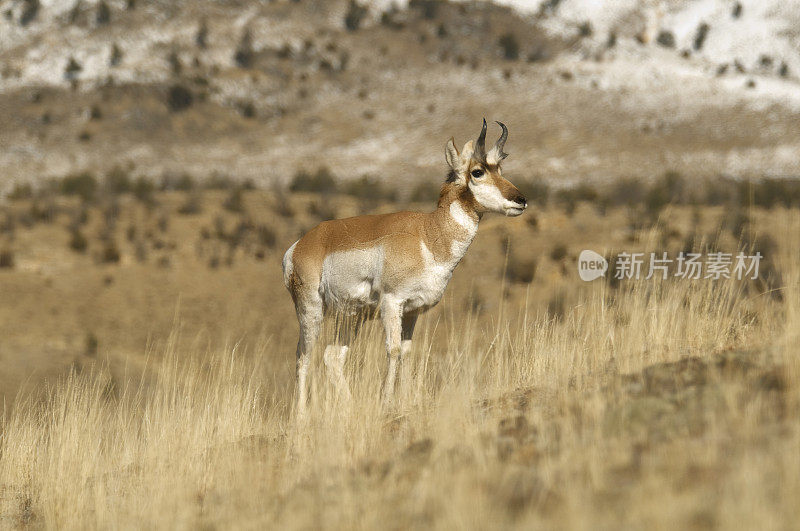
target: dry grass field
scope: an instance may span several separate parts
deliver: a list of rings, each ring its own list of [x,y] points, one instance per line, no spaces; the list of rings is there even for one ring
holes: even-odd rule
[[[0,529],[791,529],[800,521],[800,253],[800,9],[780,0],[680,0],[597,2],[593,0],[71,0],[0,0]],[[304,424],[294,420],[296,315],[281,272],[282,253],[302,235],[323,220],[369,213],[433,209],[445,169],[446,139],[476,139],[482,119],[504,121],[510,131],[504,173],[531,202],[525,214],[514,218],[487,215],[439,304],[420,319],[391,410],[379,405],[386,360],[380,324],[368,322],[350,352],[344,369],[353,399],[338,397],[326,377],[320,349],[313,355],[310,415]],[[666,253],[674,260],[681,252],[762,254],[758,278],[682,279],[672,263],[667,277],[617,279],[613,267],[625,253]],[[577,267],[582,250],[595,250],[613,266],[602,280],[582,281]],[[335,337],[334,323],[324,323],[323,338]]]
[[[303,528],[726,528],[787,529],[797,521],[800,492],[800,364],[796,353],[800,332],[800,210],[768,200],[763,185],[726,200],[732,184],[712,190],[698,203],[693,182],[662,197],[657,185],[638,196],[632,185],[556,192],[530,181],[526,193],[535,204],[520,218],[487,217],[441,303],[420,321],[413,350],[403,365],[396,409],[382,411],[378,396],[385,360],[380,327],[370,324],[354,345],[345,369],[353,401],[339,401],[327,381],[318,352],[314,359],[311,421],[299,427],[292,418],[295,322],[291,301],[281,282],[280,256],[299,234],[325,218],[402,208],[382,192],[372,199],[337,193],[251,189],[222,182],[211,190],[187,181],[156,188],[116,173],[99,183],[87,177],[67,179],[44,192],[21,191],[4,207],[0,253],[0,356],[5,403],[0,435],[0,528]],[[657,279],[581,282],[576,269],[577,253],[588,248],[610,257],[621,251],[671,252],[688,249],[758,250],[765,256],[759,281]],[[409,207],[432,208],[433,199]]]

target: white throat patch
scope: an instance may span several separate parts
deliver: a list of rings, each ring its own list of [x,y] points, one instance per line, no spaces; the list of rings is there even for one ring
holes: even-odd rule
[[[451,252],[454,261],[453,268],[465,254],[470,244],[477,232],[478,226],[478,222],[469,215],[464,209],[459,201],[453,201],[450,205],[449,211],[451,216],[455,222],[465,230],[467,234],[465,239],[454,239],[451,243]]]
[[[465,229],[468,233],[473,234],[477,231],[478,222],[470,216],[466,212],[459,201],[453,201],[450,205],[450,214],[456,222],[459,225]]]

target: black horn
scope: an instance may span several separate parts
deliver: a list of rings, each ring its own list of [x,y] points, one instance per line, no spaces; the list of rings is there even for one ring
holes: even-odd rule
[[[485,144],[485,140],[487,129],[487,123],[484,117],[481,132],[478,138],[475,146],[474,155],[474,159],[481,161],[485,160],[486,156]]]
[[[503,152],[503,149],[508,136],[508,130],[506,126],[501,122],[497,121],[496,123],[502,128],[502,133],[500,137],[497,141],[494,148],[496,150],[497,156],[498,161],[502,160],[507,157],[507,154]]]

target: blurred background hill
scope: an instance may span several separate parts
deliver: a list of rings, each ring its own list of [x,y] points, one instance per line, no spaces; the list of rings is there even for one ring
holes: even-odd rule
[[[337,180],[359,179],[366,175],[391,183],[404,196],[420,181],[439,180],[443,172],[443,143],[453,134],[460,143],[476,135],[481,116],[505,121],[510,129],[508,175],[538,176],[558,186],[620,178],[651,179],[669,169],[687,176],[780,177],[798,175],[800,92],[800,6],[799,2],[704,0],[590,2],[586,0],[513,0],[506,4],[428,0],[364,2],[332,1],[3,0],[0,6],[0,173],[5,193],[19,182],[36,182],[77,172],[106,173],[116,166],[152,180],[185,173],[201,180],[221,175],[262,185],[287,184],[297,172],[327,168]]]

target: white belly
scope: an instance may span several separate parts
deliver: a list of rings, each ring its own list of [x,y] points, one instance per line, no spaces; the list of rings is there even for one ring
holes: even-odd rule
[[[376,307],[380,298],[379,286],[383,269],[384,257],[383,247],[335,252],[328,255],[323,262],[320,292],[327,307],[343,310],[349,308],[356,309]]]
[[[382,276],[384,269],[385,254],[382,245],[371,248],[335,252],[328,255],[323,262],[320,293],[327,308],[343,311],[351,311],[377,308],[383,296],[389,295],[400,301],[406,313],[429,309],[441,300],[454,269],[470,244],[471,237],[465,241],[456,241],[452,243],[451,259],[438,262],[423,241],[419,242],[422,260],[421,268],[398,284],[393,283],[389,293],[384,293],[385,287]]]

